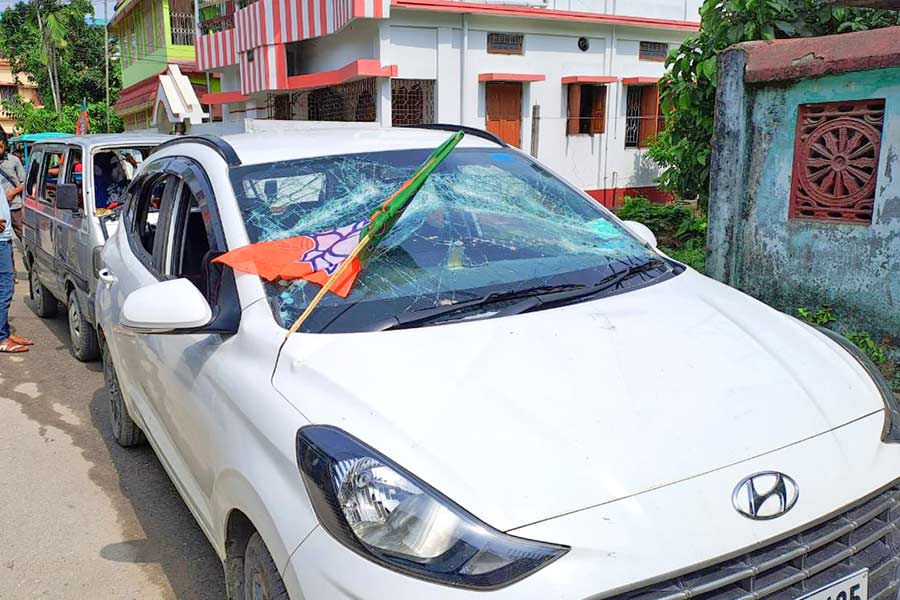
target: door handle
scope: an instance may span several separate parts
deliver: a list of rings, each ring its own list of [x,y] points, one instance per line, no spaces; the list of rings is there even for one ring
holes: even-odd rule
[[[107,268],[99,270],[98,275],[99,280],[108,288],[113,284],[118,282],[118,278],[113,275]]]

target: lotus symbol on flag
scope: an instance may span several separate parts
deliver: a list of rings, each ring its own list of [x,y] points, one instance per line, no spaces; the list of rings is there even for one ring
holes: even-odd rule
[[[329,231],[319,233],[309,236],[315,245],[312,249],[308,250],[298,262],[310,263],[313,271],[324,271],[331,276],[359,243],[360,233],[367,223],[368,219],[362,219],[356,223]]]

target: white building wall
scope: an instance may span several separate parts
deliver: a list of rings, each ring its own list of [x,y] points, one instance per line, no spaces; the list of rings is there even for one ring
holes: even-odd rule
[[[664,71],[664,63],[638,60],[639,41],[666,42],[673,46],[681,42],[688,32],[523,20],[511,23],[509,19],[455,15],[444,17],[436,27],[432,16],[394,14],[388,27],[389,39],[382,47],[381,64],[397,64],[400,78],[435,79],[435,120],[484,128],[486,124],[485,84],[477,82],[480,73],[544,74],[544,81],[523,84],[521,148],[527,152],[531,148],[532,106],[538,103],[541,111],[538,159],[585,190],[654,186],[659,169],[646,157],[646,149],[624,148],[626,93],[621,83],[607,85],[607,125],[605,134],[566,136],[567,87],[561,83],[562,77],[572,75],[610,75],[618,77],[660,77]],[[524,55],[487,54],[487,34],[490,30],[525,33]],[[463,40],[463,18],[468,22],[468,39],[465,65],[461,65]],[[577,48],[577,41],[582,35],[590,40],[590,49],[584,53]]]
[[[542,74],[546,80],[523,84],[521,148],[527,152],[531,148],[532,105],[541,106],[539,159],[584,190],[655,186],[658,169],[647,157],[645,149],[624,148],[626,89],[621,83],[608,84],[606,134],[566,136],[567,87],[560,82],[563,77],[573,75],[628,77],[658,77],[664,73],[664,63],[638,60],[639,41],[667,42],[674,47],[692,32],[681,30],[544,19],[533,19],[394,10],[388,20],[357,20],[335,34],[303,42],[299,65],[302,73],[330,71],[360,59],[376,59],[383,65],[398,65],[398,78],[435,79],[435,121],[468,125],[480,128],[486,127],[485,84],[478,82],[479,73]],[[549,0],[549,8],[684,20],[686,12],[695,13],[699,0]],[[487,32],[524,33],[524,55],[488,54]],[[389,79],[379,79],[376,118],[383,126],[391,124],[391,87]],[[222,90],[238,89],[236,69],[223,71]],[[247,105],[247,117],[256,115],[252,108],[265,105],[265,94],[256,94]],[[589,51],[581,51],[576,44],[582,35],[590,41]]]
[[[547,8],[558,10],[607,14],[622,16],[650,17],[662,19],[693,21],[699,21],[698,11],[703,0],[548,0]],[[538,5],[538,2],[522,2],[522,4]]]

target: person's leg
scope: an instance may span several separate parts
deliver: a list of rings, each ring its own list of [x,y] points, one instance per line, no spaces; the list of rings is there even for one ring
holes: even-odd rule
[[[11,249],[12,245],[10,242],[0,241],[0,342],[6,341],[10,334],[10,329],[8,321],[8,314],[13,294],[12,263]]]

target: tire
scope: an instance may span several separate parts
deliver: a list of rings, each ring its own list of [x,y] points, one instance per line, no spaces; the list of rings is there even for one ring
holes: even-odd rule
[[[58,304],[55,298],[52,294],[40,281],[34,265],[29,271],[29,294],[34,304],[36,313],[43,318],[52,318],[58,315]]]
[[[104,377],[110,404],[110,424],[113,436],[118,444],[123,447],[131,447],[143,444],[145,440],[144,434],[130,416],[121,393],[113,361],[109,351],[108,344],[104,344],[102,351],[102,360]]]
[[[289,600],[285,586],[273,560],[258,532],[253,534],[248,542],[244,555],[242,597],[238,600]]]
[[[74,355],[80,362],[89,362],[97,360],[100,356],[99,344],[96,332],[92,325],[83,315],[74,289],[69,295],[67,308],[69,332]]]

